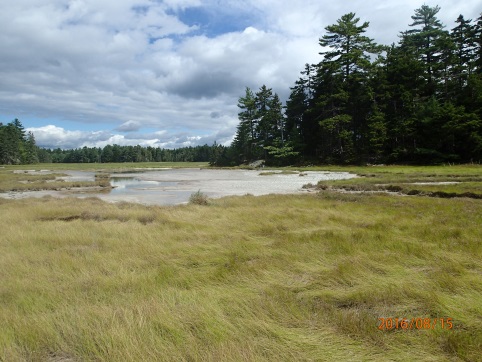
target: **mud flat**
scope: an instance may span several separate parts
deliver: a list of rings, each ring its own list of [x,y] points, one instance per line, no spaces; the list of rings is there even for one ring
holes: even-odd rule
[[[95,188],[83,188],[55,191],[40,191],[10,192],[2,194],[0,196],[13,199],[32,197],[42,197],[48,195],[56,197],[98,197],[106,201],[115,202],[123,201],[154,205],[170,205],[186,203],[192,193],[200,190],[211,198],[217,198],[225,196],[250,194],[255,196],[274,193],[278,194],[297,193],[303,192],[302,186],[309,183],[314,184],[322,180],[337,180],[353,178],[357,175],[345,172],[311,171],[290,174],[274,171],[267,175],[262,175],[263,171],[245,170],[223,170],[191,169],[177,169],[155,170],[133,173],[126,173],[112,174],[111,183],[114,188],[103,192]],[[64,179],[88,180],[93,178],[93,173],[78,171],[64,171],[68,176]]]

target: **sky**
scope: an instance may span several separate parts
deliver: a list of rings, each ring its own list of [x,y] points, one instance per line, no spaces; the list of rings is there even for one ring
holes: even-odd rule
[[[367,35],[380,44],[398,43],[398,33],[409,28],[415,10],[424,4],[441,7],[438,17],[449,30],[455,26],[455,19],[462,13],[466,19],[476,19],[482,11],[480,0],[440,0],[436,1],[394,0],[295,0],[18,0],[12,1],[0,0],[0,122],[7,123],[18,117],[27,130],[33,132],[39,146],[53,148],[103,147],[108,144],[151,146],[165,148],[175,148],[216,143],[229,146],[239,122],[237,102],[248,86],[256,92],[262,85],[272,88],[284,102],[306,63],[318,63],[322,58],[318,41],[326,33],[325,27],[334,23],[344,14],[354,11],[361,22],[370,21]]]

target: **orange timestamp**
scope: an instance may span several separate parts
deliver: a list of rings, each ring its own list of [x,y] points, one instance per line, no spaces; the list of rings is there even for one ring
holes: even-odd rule
[[[405,318],[383,318],[378,318],[379,322],[378,329],[381,330],[392,330],[396,329],[409,330],[418,329],[416,330],[426,329],[434,329],[437,327],[444,329],[453,329],[453,322],[452,318],[413,318],[409,319]]]

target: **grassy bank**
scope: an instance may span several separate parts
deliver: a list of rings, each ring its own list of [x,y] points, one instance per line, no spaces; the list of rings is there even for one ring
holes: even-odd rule
[[[209,206],[147,207],[126,203],[108,204],[95,199],[64,199],[0,200],[1,217],[0,263],[0,361],[122,361],[126,360],[193,361],[282,361],[305,360],[334,361],[479,361],[482,348],[482,200],[463,198],[395,197],[386,195],[340,194],[322,190],[320,194],[253,197],[247,196],[211,200]],[[452,318],[453,329],[442,328],[440,322],[433,329],[379,330],[380,318]]]
[[[348,180],[326,181],[321,182],[317,185],[319,189],[350,191],[385,191],[396,192],[407,195],[419,195],[452,198],[453,197],[466,197],[482,199],[482,165],[461,165],[459,166],[383,166],[361,167],[350,167],[328,166],[323,169],[331,171],[342,171],[355,173],[361,177]]]
[[[66,181],[62,178],[69,175],[62,173],[44,173],[13,172],[15,170],[7,169],[0,169],[0,192],[17,192],[30,191],[53,190],[57,191],[62,190],[89,187],[103,188],[107,189],[110,188],[109,175],[107,174],[100,174],[95,175],[94,181]]]
[[[196,168],[207,167],[209,163],[195,162],[155,162],[145,163],[131,163],[77,164],[59,164],[55,163],[49,164],[19,165],[8,165],[0,167],[0,192],[32,191],[49,190],[63,190],[67,189],[100,187],[106,189],[110,188],[109,175],[111,173],[134,172],[139,169],[160,168]],[[66,170],[79,171],[91,171],[96,173],[94,181],[65,181],[59,178],[68,175],[61,172]],[[42,170],[50,171],[52,173],[38,172]]]

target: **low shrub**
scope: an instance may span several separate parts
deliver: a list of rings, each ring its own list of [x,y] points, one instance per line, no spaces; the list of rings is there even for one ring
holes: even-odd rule
[[[189,202],[189,203],[199,205],[208,205],[208,199],[207,195],[198,190],[198,191],[190,195]]]

